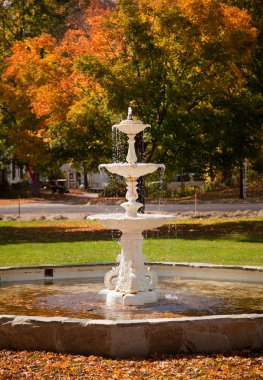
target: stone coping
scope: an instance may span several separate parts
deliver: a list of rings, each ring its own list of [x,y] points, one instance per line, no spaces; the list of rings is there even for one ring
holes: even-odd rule
[[[97,263],[93,263],[73,264],[46,264],[27,266],[14,266],[0,267],[0,272],[2,271],[17,270],[22,269],[20,270],[35,269],[56,268],[82,268],[89,267],[93,268],[99,266],[108,266],[110,267],[117,264],[113,262],[98,262]]]
[[[263,350],[263,314],[243,314],[241,315],[229,315],[201,317],[173,318],[117,321],[65,318],[4,315],[0,316],[0,349],[41,350],[77,354],[110,356],[111,357],[145,357],[157,354],[233,352],[243,350]]]
[[[145,262],[145,265],[157,265],[167,267],[176,267],[174,266],[182,267],[197,268],[226,269],[237,270],[252,271],[263,272],[263,266],[249,266],[227,265],[220,265],[205,263],[199,263],[177,262]],[[114,266],[117,264],[114,262],[98,262],[96,263],[70,264],[47,264],[27,266],[16,266],[0,267],[0,271],[19,270],[31,269],[60,268],[78,268],[78,267],[82,268],[89,267],[93,268],[97,266]]]
[[[159,278],[176,278],[198,280],[236,282],[242,282],[263,284],[263,267],[249,266],[214,265],[205,263],[188,263],[166,262],[145,262],[146,266],[150,266],[155,271]],[[99,278],[103,279],[105,275],[111,268],[116,266],[116,263],[108,262],[99,262],[101,263],[77,264],[65,264],[61,265],[55,264],[45,264],[37,266],[20,266],[0,267],[0,283],[15,282],[36,281],[76,279],[80,279]]]
[[[25,321],[29,322],[30,320],[34,321],[47,322],[78,323],[85,325],[116,325],[125,326],[143,324],[159,323],[164,324],[168,322],[183,322],[206,321],[227,320],[229,319],[234,320],[245,319],[252,320],[259,319],[263,321],[263,314],[255,313],[249,314],[226,314],[218,315],[185,317],[165,318],[156,318],[134,319],[115,320],[105,319],[74,318],[68,317],[51,317],[23,315],[12,315],[8,314],[0,315],[0,320],[5,319],[12,319],[15,326],[16,322]]]

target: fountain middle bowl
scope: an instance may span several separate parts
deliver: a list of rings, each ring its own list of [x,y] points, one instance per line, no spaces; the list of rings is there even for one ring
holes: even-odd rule
[[[129,217],[128,215],[121,213],[117,213],[115,214],[99,214],[92,216],[88,216],[87,220],[95,220],[100,222],[104,226],[113,229],[117,229],[126,234],[139,234],[146,230],[160,227],[167,221],[175,219],[175,216],[160,214],[137,214],[137,217]]]
[[[132,178],[137,179],[142,176],[152,173],[159,169],[165,169],[165,166],[163,164],[145,163],[114,163],[110,164],[102,164],[98,166],[100,170],[104,168],[108,170],[110,173],[117,174],[126,178]]]

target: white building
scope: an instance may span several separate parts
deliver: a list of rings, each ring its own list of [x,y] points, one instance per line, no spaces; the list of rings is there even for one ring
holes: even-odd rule
[[[15,184],[23,181],[24,180],[25,172],[25,167],[16,165],[14,162],[11,162],[8,167],[7,170],[7,180],[9,184]]]
[[[67,187],[70,188],[78,188],[83,186],[84,184],[84,177],[83,172],[77,171],[74,167],[67,164],[63,164],[60,168],[61,170],[65,172],[65,177],[67,181]],[[96,190],[102,190],[108,183],[108,177],[106,173],[92,172],[87,173],[88,188],[95,191]]]

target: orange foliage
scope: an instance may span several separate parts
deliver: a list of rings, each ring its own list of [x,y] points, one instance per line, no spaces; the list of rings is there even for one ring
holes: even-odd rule
[[[102,6],[99,0],[93,0],[87,10],[86,23],[82,30],[69,30],[60,44],[50,35],[44,34],[35,38],[29,38],[23,42],[17,42],[13,47],[13,55],[6,60],[7,65],[5,79],[12,78],[16,83],[13,92],[20,96],[23,91],[31,106],[33,111],[38,118],[43,117],[47,118],[47,123],[53,123],[66,118],[71,106],[83,96],[88,91],[99,91],[99,86],[91,79],[77,71],[75,63],[79,58],[88,55],[93,55],[105,62],[118,57],[127,47],[122,23],[123,13],[118,7],[114,10]],[[172,25],[167,25],[166,33],[160,23],[161,16],[172,17],[179,11],[200,31],[200,40],[191,41],[197,50],[202,43],[217,41],[222,42],[235,54],[240,49],[247,58],[249,54],[247,47],[255,41],[256,31],[251,25],[251,20],[247,13],[236,8],[227,6],[216,0],[161,0],[154,2],[147,0],[139,0],[138,5],[138,11],[142,20],[147,21],[157,44],[168,52],[174,49],[180,53],[179,45],[174,46],[174,40],[177,32],[173,29]],[[185,40],[185,49],[189,45],[189,41]],[[8,92],[12,88],[7,84]]]
[[[117,13],[109,9],[105,9],[97,7],[96,8],[90,7],[87,13],[87,22],[90,28],[89,40],[88,41],[88,52],[94,54],[101,59],[106,59],[117,57],[119,53],[122,49],[124,36],[123,35],[123,31],[121,27]]]
[[[257,30],[252,25],[251,18],[245,10],[241,10],[236,7],[226,5],[217,0],[178,0],[178,5],[184,14],[193,24],[197,26],[200,31],[204,36],[203,38],[209,40],[213,37],[214,39],[225,38],[226,46],[238,48],[238,46],[247,47],[249,44],[254,43],[257,35]]]
[[[110,66],[114,62],[124,62],[129,59],[126,53],[129,48],[124,28],[124,14],[118,1],[115,9],[110,9],[102,6],[99,0],[93,0],[87,10],[86,21],[82,30],[69,30],[59,44],[51,35],[44,34],[35,38],[29,38],[22,42],[15,43],[13,47],[13,55],[6,60],[6,71],[4,75],[5,87],[5,97],[17,112],[28,112],[32,110],[37,119],[42,119],[38,129],[43,130],[43,125],[50,126],[62,121],[71,120],[82,111],[89,96],[94,97],[104,94],[102,89],[93,77],[79,72],[76,67],[78,60],[84,56],[94,56],[106,65]],[[204,74],[213,80],[213,84],[199,81],[201,87],[226,86],[228,82],[227,73],[225,69],[220,73],[227,76],[225,81],[219,82],[220,74],[217,69],[217,62],[211,62],[203,58],[202,48],[208,43],[216,42],[227,49],[234,56],[239,55],[249,59],[249,48],[254,43],[257,31],[251,25],[250,17],[246,12],[223,4],[216,0],[138,0],[137,17],[149,27],[147,31],[151,36],[158,49],[162,50],[168,68],[176,68],[176,72],[181,78],[185,71],[185,62],[190,56],[187,78],[191,75],[196,77]],[[179,29],[177,25],[178,15],[184,17],[189,23],[188,28],[194,27],[195,32],[187,35],[184,28]],[[235,66],[235,62],[229,62],[228,69],[241,81],[241,71]],[[21,98],[26,107],[21,111]],[[180,35],[180,42],[175,38]],[[195,54],[194,59],[189,54]],[[118,68],[114,70],[119,73]]]
[[[24,95],[30,103],[33,111],[38,118],[47,117],[47,123],[65,120],[67,112],[75,98],[82,92],[81,86],[88,86],[86,78],[75,70],[74,65],[74,60],[78,55],[82,55],[85,50],[83,34],[73,31],[67,34],[62,44],[58,47],[54,38],[48,35],[43,35],[39,37],[16,43],[13,48],[13,55],[7,59],[7,69],[5,75],[5,79],[12,79],[16,82],[16,86],[12,88],[13,93],[24,91]],[[10,91],[10,86],[6,85]]]

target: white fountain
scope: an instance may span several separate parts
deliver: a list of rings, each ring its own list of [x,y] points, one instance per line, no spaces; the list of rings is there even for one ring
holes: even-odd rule
[[[137,188],[137,182],[138,178],[154,172],[160,168],[164,170],[165,166],[161,164],[145,163],[137,163],[137,158],[134,147],[136,134],[142,131],[151,125],[144,124],[139,120],[132,120],[132,108],[129,106],[127,119],[122,121],[112,127],[128,135],[128,141],[129,147],[126,159],[127,163],[121,163],[103,164],[98,167],[101,169],[105,168],[110,172],[121,176],[125,178],[127,183],[127,191],[126,196],[127,202],[120,204],[126,211],[126,213],[114,214],[100,214],[88,217],[89,220],[96,220],[106,227],[120,230],[122,233],[120,243],[122,250],[117,259],[118,265],[111,270],[105,275],[104,282],[106,288],[99,293],[99,299],[105,301],[107,305],[113,305],[117,303],[125,305],[143,305],[146,303],[152,303],[158,301],[158,292],[156,288],[158,280],[157,275],[144,265],[145,258],[142,252],[143,239],[142,232],[147,229],[157,228],[169,220],[174,219],[174,216],[158,214],[142,214],[137,212],[143,205],[136,201],[138,197]]]

